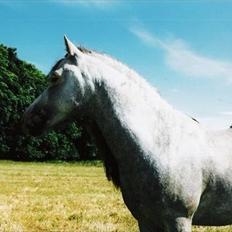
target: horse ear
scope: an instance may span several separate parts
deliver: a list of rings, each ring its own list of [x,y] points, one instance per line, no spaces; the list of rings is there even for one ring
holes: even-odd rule
[[[64,35],[64,40],[66,48],[67,53],[73,56],[76,54],[76,55],[80,55],[80,52],[76,46]]]

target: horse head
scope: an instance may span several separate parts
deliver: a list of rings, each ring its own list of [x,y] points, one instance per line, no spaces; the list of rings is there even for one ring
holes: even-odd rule
[[[27,109],[24,116],[24,125],[25,131],[33,135],[38,135],[47,130],[56,126],[69,119],[74,113],[83,114],[83,108],[87,105],[86,103],[90,97],[90,91],[88,78],[84,74],[79,67],[79,62],[85,58],[85,52],[81,48],[77,48],[72,42],[68,40],[66,36],[64,37],[67,53],[64,58],[58,61],[51,70],[48,75],[48,87],[44,91]]]

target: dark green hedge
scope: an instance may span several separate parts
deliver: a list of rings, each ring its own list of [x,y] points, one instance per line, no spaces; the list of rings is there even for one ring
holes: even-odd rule
[[[0,45],[0,159],[27,160],[67,160],[90,159],[95,158],[95,154],[94,149],[89,141],[88,136],[74,123],[68,125],[66,129],[62,131],[50,131],[47,135],[36,138],[30,136],[26,136],[22,133],[21,124],[22,116],[25,110],[30,104],[42,91],[46,85],[46,76],[33,65],[21,60],[17,58],[16,49]],[[83,151],[80,153],[77,151],[79,150]]]

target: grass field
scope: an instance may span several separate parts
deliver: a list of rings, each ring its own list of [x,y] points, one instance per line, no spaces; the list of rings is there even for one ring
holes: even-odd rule
[[[65,231],[69,232],[73,231],[82,232],[138,232],[138,225],[124,205],[119,191],[115,190],[111,183],[106,181],[102,167],[100,163],[96,165],[79,163],[28,163],[1,161],[0,164],[0,231],[18,232],[21,231],[31,232],[36,231]],[[194,227],[194,232],[218,231],[227,232],[232,231],[232,227],[216,228]]]

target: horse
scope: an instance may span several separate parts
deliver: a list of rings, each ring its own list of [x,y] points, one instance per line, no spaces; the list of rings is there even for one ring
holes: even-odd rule
[[[132,214],[136,218],[141,232],[190,232],[193,225],[219,226],[232,224],[232,129],[217,131],[210,130],[192,118],[174,108],[162,98],[157,90],[138,74],[127,66],[106,54],[74,45],[68,38],[64,37],[67,54],[57,62],[48,74],[48,87],[26,110],[24,116],[24,128],[29,134],[37,135],[57,126],[62,125],[69,119],[77,119],[93,137],[102,156],[107,178],[112,181],[116,187],[120,188],[124,202]]]

